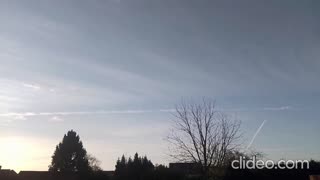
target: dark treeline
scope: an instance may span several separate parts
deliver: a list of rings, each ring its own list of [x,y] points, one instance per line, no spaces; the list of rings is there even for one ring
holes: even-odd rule
[[[149,180],[153,179],[158,180],[168,180],[173,179],[178,180],[183,178],[182,174],[175,172],[167,167],[162,165],[155,166],[146,156],[141,157],[136,152],[133,158],[129,157],[127,158],[123,155],[116,163],[114,173],[110,174],[103,171],[96,162],[98,161],[93,157],[88,155],[79,136],[75,131],[72,130],[67,132],[64,136],[61,142],[57,145],[53,155],[51,165],[49,166],[49,170],[52,174],[63,173],[70,173],[75,172],[79,174],[81,178],[86,179],[86,178],[93,179],[107,179],[111,177],[117,180]]]
[[[163,165],[155,165],[146,157],[141,157],[136,153],[133,159],[122,156],[117,162],[114,174],[109,174],[102,170],[91,173],[73,172],[32,172],[20,172],[18,175],[8,171],[0,171],[0,180],[201,180],[201,177],[191,176],[187,174],[183,174],[176,171]],[[213,180],[232,180],[236,179],[241,180],[282,180],[286,179],[295,180],[310,180],[309,176],[320,174],[320,162],[314,161],[310,161],[310,169],[259,169],[261,170],[253,169],[246,169],[240,170],[231,168],[231,166],[224,169],[218,168],[221,172],[220,176],[209,178]]]
[[[155,166],[146,156],[142,157],[140,157],[137,152],[132,160],[132,158],[131,157],[127,158],[123,155],[117,162],[114,176],[115,180],[152,180],[150,179],[159,180],[176,180],[183,179],[183,175],[177,172],[175,172],[167,167],[163,165],[157,165]]]

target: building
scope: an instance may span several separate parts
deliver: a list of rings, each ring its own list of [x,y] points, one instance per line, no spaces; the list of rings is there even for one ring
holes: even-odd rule
[[[16,180],[18,179],[18,175],[14,170],[6,169],[2,169],[1,165],[0,168],[0,180]]]
[[[77,180],[81,179],[82,176],[78,173],[73,172],[67,173],[59,173],[61,172],[55,173],[47,171],[21,171],[17,174],[14,170],[5,169],[1,169],[1,165],[0,168],[0,180]],[[102,172],[96,174],[95,177],[107,179],[106,177],[111,177],[114,175],[114,171],[100,171]]]

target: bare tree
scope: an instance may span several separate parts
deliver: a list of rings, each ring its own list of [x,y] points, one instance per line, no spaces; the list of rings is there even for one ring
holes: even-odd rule
[[[89,163],[90,168],[91,166],[92,171],[96,172],[101,171],[102,171],[102,168],[100,166],[101,163],[100,160],[97,159],[97,158],[90,154],[87,154],[87,158]]]
[[[176,107],[174,115],[175,116],[174,123],[174,127],[172,133],[168,136],[168,140],[172,145],[173,149],[170,155],[177,160],[181,162],[193,162],[199,164],[201,167],[202,175],[206,178],[208,175],[210,167],[220,167],[224,165],[228,153],[234,150],[238,146],[237,142],[241,136],[239,132],[241,122],[237,120],[232,120],[225,114],[216,110],[214,100],[203,98],[202,102],[198,103],[186,103],[183,101],[178,105]]]

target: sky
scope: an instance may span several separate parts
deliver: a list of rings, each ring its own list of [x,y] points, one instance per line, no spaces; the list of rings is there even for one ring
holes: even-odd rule
[[[266,154],[269,159],[320,159],[319,125],[320,89],[319,79],[320,75],[320,2],[315,0],[300,1],[296,0],[226,0],[222,1],[206,0],[75,0],[64,1],[32,0],[26,1],[0,0],[0,164],[3,168],[17,170],[47,170],[56,145],[60,142],[67,131],[73,129],[79,134],[88,152],[100,160],[102,168],[106,170],[113,170],[117,159],[123,154],[130,156],[137,152],[148,157],[155,163],[168,163],[172,161],[168,155],[168,145],[165,140],[172,124],[172,109],[183,98],[196,100],[203,97],[215,98],[218,109],[241,121],[245,142],[253,148]]]

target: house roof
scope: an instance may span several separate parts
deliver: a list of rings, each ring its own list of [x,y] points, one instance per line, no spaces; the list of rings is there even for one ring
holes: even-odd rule
[[[6,174],[17,175],[17,174],[14,170],[6,169],[0,169],[0,174],[3,174],[1,175]]]

